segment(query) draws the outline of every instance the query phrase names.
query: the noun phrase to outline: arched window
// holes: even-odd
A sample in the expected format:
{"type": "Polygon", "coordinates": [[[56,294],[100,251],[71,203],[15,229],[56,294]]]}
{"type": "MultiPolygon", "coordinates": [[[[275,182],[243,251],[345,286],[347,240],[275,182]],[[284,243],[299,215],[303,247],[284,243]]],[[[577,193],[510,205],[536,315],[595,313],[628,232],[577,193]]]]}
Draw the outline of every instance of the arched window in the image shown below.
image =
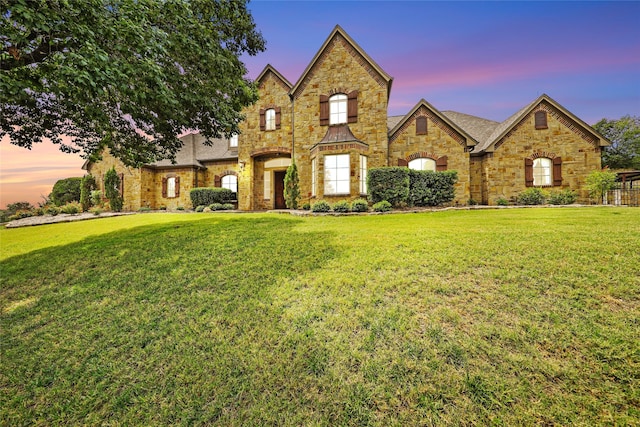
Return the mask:
{"type": "Polygon", "coordinates": [[[221,182],[221,188],[225,188],[237,193],[237,177],[234,175],[226,175],[222,177],[221,182]]]}
{"type": "Polygon", "coordinates": [[[541,186],[552,185],[552,160],[549,158],[540,157],[533,160],[533,186],[541,186]]]}
{"type": "Polygon", "coordinates": [[[267,109],[265,112],[265,129],[268,130],[275,130],[276,128],[276,113],[275,109],[271,108],[272,109],[267,109]]]}
{"type": "Polygon", "coordinates": [[[432,171],[436,171],[436,161],[430,158],[419,158],[412,160],[408,164],[409,169],[419,170],[432,171]]]}
{"type": "Polygon", "coordinates": [[[329,108],[330,112],[329,123],[330,125],[347,123],[347,95],[343,94],[335,94],[329,98],[329,108]]]}

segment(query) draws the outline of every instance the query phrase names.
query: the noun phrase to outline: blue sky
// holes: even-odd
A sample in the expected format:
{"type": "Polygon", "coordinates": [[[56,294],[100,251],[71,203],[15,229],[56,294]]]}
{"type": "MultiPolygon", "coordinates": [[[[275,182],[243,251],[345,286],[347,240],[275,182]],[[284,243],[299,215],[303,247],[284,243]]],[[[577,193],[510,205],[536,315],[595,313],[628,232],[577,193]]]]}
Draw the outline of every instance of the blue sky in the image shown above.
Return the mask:
{"type": "MultiPolygon", "coordinates": [[[[389,115],[405,115],[422,97],[441,111],[453,110],[498,121],[502,121],[544,92],[590,125],[603,118],[616,119],[628,114],[640,116],[640,2],[533,2],[321,1],[254,1],[248,5],[257,25],[267,42],[267,51],[256,56],[244,58],[251,78],[255,78],[267,64],[271,64],[294,84],[335,26],[339,25],[394,79],[389,108],[389,115]]],[[[18,201],[36,203],[49,193],[57,179],[83,175],[81,168],[84,161],[79,156],[62,153],[50,143],[35,144],[31,152],[3,140],[0,146],[0,207],[18,201]]]]}
{"type": "Polygon", "coordinates": [[[480,2],[374,1],[257,1],[250,2],[249,7],[260,30],[267,41],[267,51],[255,57],[245,57],[251,79],[256,77],[267,63],[272,65],[294,84],[337,23],[388,73],[394,77],[389,109],[389,115],[405,114],[423,97],[440,110],[453,110],[501,121],[540,95],[546,93],[591,125],[603,117],[618,118],[626,114],[640,115],[640,2],[480,2]]]}

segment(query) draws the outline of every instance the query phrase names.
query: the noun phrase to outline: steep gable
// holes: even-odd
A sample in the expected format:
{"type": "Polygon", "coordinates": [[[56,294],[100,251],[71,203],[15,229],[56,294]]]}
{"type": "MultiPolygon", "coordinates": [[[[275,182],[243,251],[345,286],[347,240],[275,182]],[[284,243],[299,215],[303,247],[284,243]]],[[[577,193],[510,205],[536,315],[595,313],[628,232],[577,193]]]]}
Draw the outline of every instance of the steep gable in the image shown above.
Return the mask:
{"type": "Polygon", "coordinates": [[[255,81],[259,86],[264,82],[270,78],[274,79],[282,88],[288,92],[292,89],[292,84],[280,73],[272,66],[269,63],[258,76],[255,81]]]}
{"type": "Polygon", "coordinates": [[[379,83],[381,87],[387,86],[387,96],[389,96],[393,78],[388,75],[339,25],[337,25],[318,51],[297,82],[291,90],[291,94],[294,98],[298,97],[308,84],[313,76],[336,44],[342,45],[358,62],[361,66],[365,68],[369,75],[379,83]]]}

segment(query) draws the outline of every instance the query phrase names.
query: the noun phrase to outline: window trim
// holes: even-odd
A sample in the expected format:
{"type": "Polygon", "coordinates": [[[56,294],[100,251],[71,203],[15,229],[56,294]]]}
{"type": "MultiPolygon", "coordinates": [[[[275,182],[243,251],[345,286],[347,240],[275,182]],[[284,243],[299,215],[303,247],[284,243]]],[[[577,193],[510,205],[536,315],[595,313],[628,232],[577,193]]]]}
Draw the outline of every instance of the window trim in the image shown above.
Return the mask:
{"type": "Polygon", "coordinates": [[[337,125],[344,124],[348,123],[348,96],[343,93],[337,93],[330,96],[328,101],[329,103],[329,125],[337,125]]]}
{"type": "Polygon", "coordinates": [[[432,158],[428,157],[418,157],[408,162],[407,167],[410,169],[424,171],[434,171],[434,173],[437,169],[437,161],[432,158]],[[433,168],[425,169],[427,168],[421,167],[422,168],[412,167],[412,162],[415,167],[417,161],[421,161],[420,164],[422,167],[428,161],[429,165],[433,165],[433,168]]]}
{"type": "Polygon", "coordinates": [[[347,152],[342,154],[326,155],[324,157],[324,195],[332,196],[347,195],[351,195],[351,156],[347,152]],[[338,167],[339,158],[344,158],[346,157],[348,161],[348,167],[338,167]],[[327,167],[328,159],[332,158],[335,158],[336,166],[331,168],[327,167]],[[339,191],[340,184],[345,182],[347,183],[348,191],[339,191]],[[334,179],[328,179],[327,174],[328,171],[332,171],[336,174],[334,179]],[[335,185],[335,190],[331,192],[331,184],[335,185]]]}
{"type": "Polygon", "coordinates": [[[238,134],[234,134],[230,137],[229,142],[229,148],[237,148],[238,146],[238,134]]]}
{"type": "Polygon", "coordinates": [[[276,112],[274,108],[270,108],[265,110],[265,131],[271,131],[276,130],[276,112]]]}
{"type": "Polygon", "coordinates": [[[235,193],[237,193],[238,187],[238,178],[236,175],[232,174],[226,174],[221,177],[221,188],[225,188],[229,189],[235,193]],[[227,177],[232,177],[235,182],[231,185],[235,185],[235,191],[233,188],[225,187],[225,178],[229,178],[227,177]]]}
{"type": "Polygon", "coordinates": [[[359,177],[359,189],[361,195],[366,195],[368,190],[367,187],[367,171],[368,157],[360,154],[359,158],[360,162],[359,169],[360,176],[359,177]]]}

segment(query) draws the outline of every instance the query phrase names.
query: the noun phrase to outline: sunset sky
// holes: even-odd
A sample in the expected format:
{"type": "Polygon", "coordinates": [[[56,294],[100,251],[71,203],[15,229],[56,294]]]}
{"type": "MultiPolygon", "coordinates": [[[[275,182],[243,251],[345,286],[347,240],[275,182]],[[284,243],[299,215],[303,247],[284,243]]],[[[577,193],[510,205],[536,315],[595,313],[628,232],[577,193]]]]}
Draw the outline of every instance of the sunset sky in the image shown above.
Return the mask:
{"type": "MultiPolygon", "coordinates": [[[[616,119],[626,114],[640,115],[640,2],[441,2],[327,1],[323,2],[281,1],[253,1],[249,6],[257,25],[267,42],[267,51],[255,57],[244,57],[252,79],[269,63],[294,84],[337,23],[393,78],[389,115],[406,114],[422,97],[440,110],[453,110],[498,121],[502,121],[544,92],[589,124],[593,124],[602,118],[616,119]]],[[[61,153],[50,143],[38,144],[31,151],[13,146],[5,137],[0,144],[0,206],[17,201],[36,203],[49,192],[57,179],[83,175],[81,168],[84,161],[79,156],[61,153]]]]}

